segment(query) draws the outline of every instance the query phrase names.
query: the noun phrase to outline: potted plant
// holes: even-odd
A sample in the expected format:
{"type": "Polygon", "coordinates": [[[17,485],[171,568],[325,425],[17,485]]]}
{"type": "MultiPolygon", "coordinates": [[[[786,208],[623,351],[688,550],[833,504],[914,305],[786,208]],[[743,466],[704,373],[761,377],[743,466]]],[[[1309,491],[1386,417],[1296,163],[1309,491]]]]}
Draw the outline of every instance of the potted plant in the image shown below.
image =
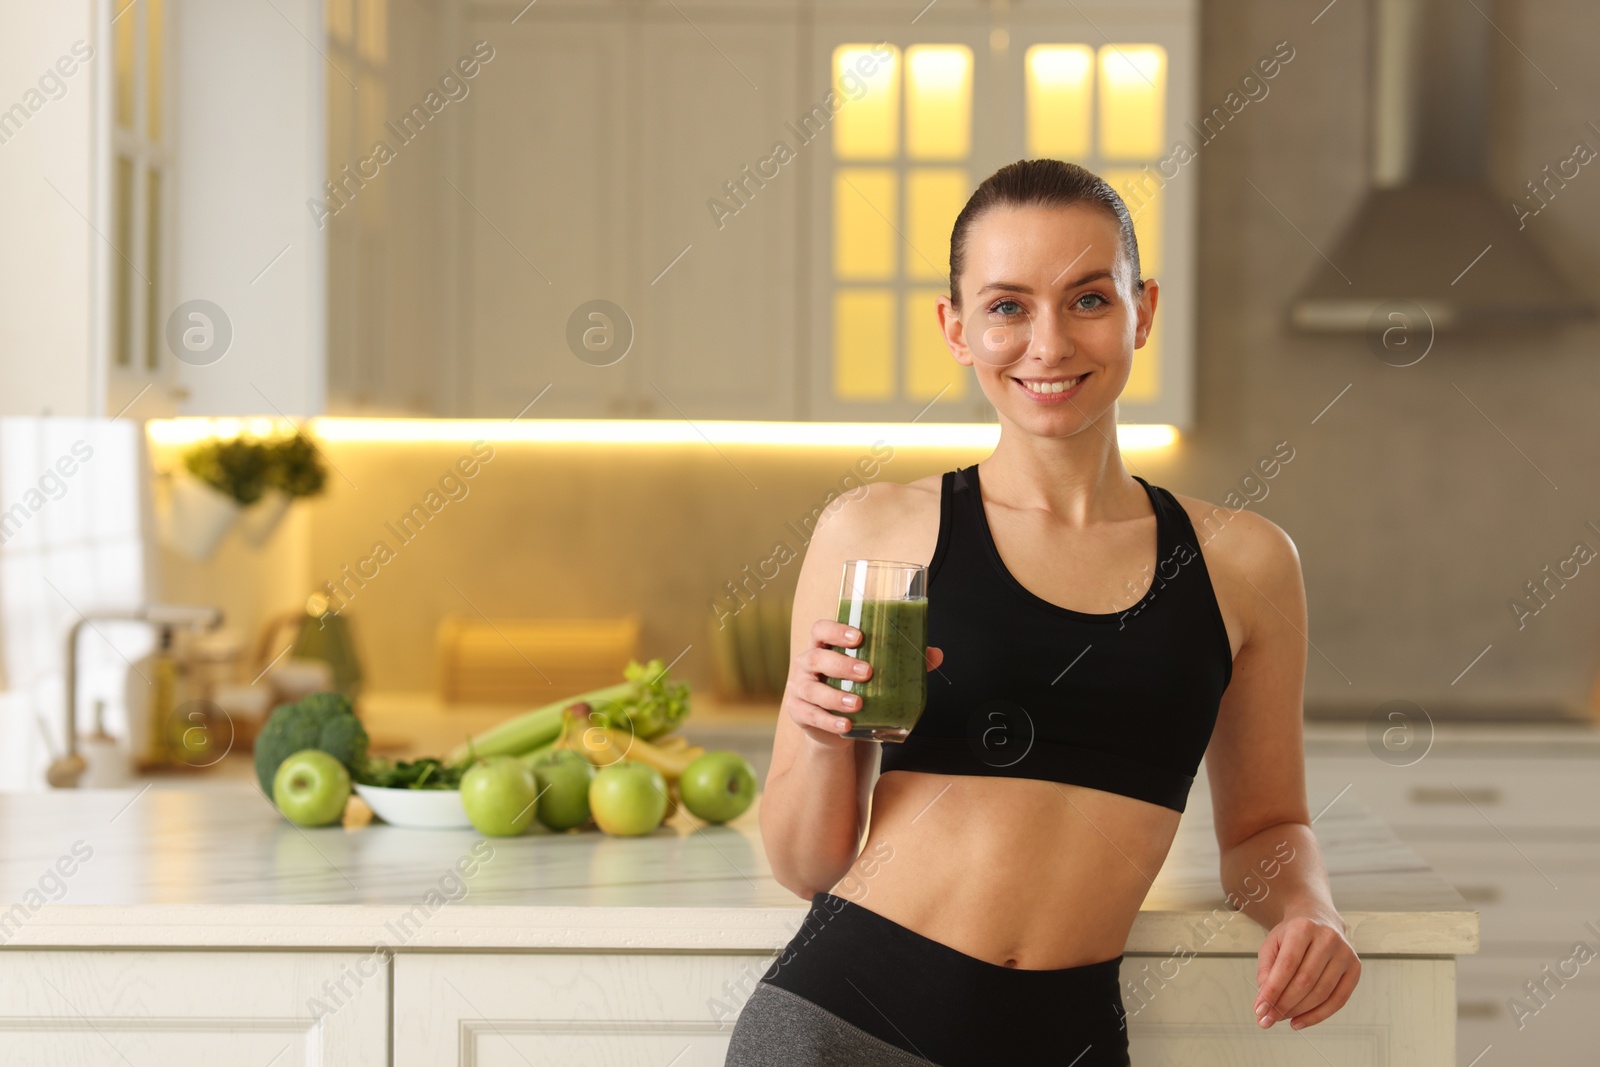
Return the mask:
{"type": "Polygon", "coordinates": [[[318,495],[325,486],[326,472],[320,455],[305,434],[297,433],[265,443],[266,461],[264,476],[264,489],[259,501],[245,512],[240,522],[241,533],[250,544],[260,547],[269,540],[294,500],[318,495]]]}
{"type": "Polygon", "coordinates": [[[174,474],[162,533],[165,544],[197,560],[208,560],[244,508],[259,501],[266,487],[269,451],[261,442],[244,439],[206,441],[187,451],[183,459],[183,470],[174,474]]]}

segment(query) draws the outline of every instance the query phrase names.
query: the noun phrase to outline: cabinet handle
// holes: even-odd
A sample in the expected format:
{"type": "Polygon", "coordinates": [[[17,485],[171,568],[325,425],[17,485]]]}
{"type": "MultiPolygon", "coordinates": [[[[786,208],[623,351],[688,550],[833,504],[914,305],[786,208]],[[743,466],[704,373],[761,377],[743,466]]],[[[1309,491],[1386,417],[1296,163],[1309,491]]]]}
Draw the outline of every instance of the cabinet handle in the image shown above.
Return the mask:
{"type": "Polygon", "coordinates": [[[1497,1017],[1500,1013],[1501,1008],[1498,1002],[1483,1000],[1460,1000],[1457,1005],[1457,1015],[1459,1019],[1491,1019],[1497,1017]]]}
{"type": "Polygon", "coordinates": [[[1465,885],[1456,887],[1457,891],[1467,902],[1488,904],[1497,903],[1503,899],[1503,895],[1499,887],[1491,885],[1465,885]]]}
{"type": "Polygon", "coordinates": [[[1413,787],[1410,792],[1410,799],[1415,804],[1499,804],[1503,798],[1501,790],[1495,786],[1459,788],[1453,787],[1413,787]]]}

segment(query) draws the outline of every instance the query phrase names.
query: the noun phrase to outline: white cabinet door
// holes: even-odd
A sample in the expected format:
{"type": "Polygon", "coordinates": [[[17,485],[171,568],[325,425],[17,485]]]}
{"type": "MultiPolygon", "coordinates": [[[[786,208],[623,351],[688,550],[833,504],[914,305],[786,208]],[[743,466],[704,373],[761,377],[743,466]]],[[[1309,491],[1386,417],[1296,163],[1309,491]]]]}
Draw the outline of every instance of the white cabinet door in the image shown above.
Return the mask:
{"type": "Polygon", "coordinates": [[[424,954],[400,956],[395,962],[395,1067],[440,1067],[447,1064],[499,1067],[582,1064],[588,1067],[719,1067],[724,1061],[733,1021],[726,1008],[731,1001],[741,1004],[770,962],[770,956],[554,954],[424,954]]]}
{"type": "Polygon", "coordinates": [[[326,231],[319,223],[328,160],[324,140],[326,63],[313,44],[322,34],[322,4],[310,0],[271,5],[189,3],[172,5],[176,21],[168,75],[173,84],[171,195],[171,285],[159,321],[179,339],[176,345],[157,333],[184,399],[181,415],[317,415],[323,412],[326,387],[326,231]]]}
{"type": "Polygon", "coordinates": [[[791,115],[798,48],[795,17],[781,12],[696,11],[691,25],[676,13],[631,16],[535,8],[513,25],[467,22],[461,40],[490,39],[497,53],[478,81],[453,189],[444,186],[446,216],[457,239],[458,412],[475,416],[513,416],[549,382],[554,385],[531,414],[536,417],[794,418],[799,218],[804,179],[792,162],[765,179],[745,174],[769,158],[791,115]],[[724,183],[743,182],[747,193],[737,217],[717,216],[709,202],[734,203],[724,183]],[[583,307],[601,299],[621,310],[583,307]]]}
{"type": "Polygon", "coordinates": [[[798,294],[802,253],[798,218],[807,179],[804,159],[774,152],[779,141],[793,149],[798,139],[786,127],[800,112],[794,104],[798,30],[792,15],[740,20],[698,14],[692,27],[670,11],[641,23],[632,36],[629,108],[640,156],[630,170],[629,202],[639,214],[629,288],[638,293],[636,358],[640,375],[636,414],[697,419],[795,419],[798,294]]]}
{"type": "Polygon", "coordinates": [[[457,153],[440,188],[441,220],[454,237],[456,274],[445,281],[454,288],[456,319],[451,345],[458,354],[455,413],[479,417],[514,417],[548,385],[552,386],[529,417],[590,417],[618,414],[630,388],[631,358],[603,366],[580,360],[568,343],[568,321],[587,300],[603,299],[625,306],[625,210],[630,152],[623,132],[624,38],[620,19],[549,19],[534,8],[513,25],[497,12],[461,26],[459,53],[477,40],[489,41],[494,50],[467,101],[457,153]]]}
{"type": "Polygon", "coordinates": [[[1281,1022],[1263,1031],[1252,1019],[1257,961],[1254,957],[1127,957],[1121,969],[1124,1005],[1127,1010],[1131,1061],[1141,1067],[1348,1067],[1454,1067],[1455,964],[1453,959],[1370,957],[1364,960],[1361,978],[1349,1001],[1333,1017],[1299,1032],[1281,1022]]]}
{"type": "Polygon", "coordinates": [[[252,1064],[279,1067],[381,1067],[389,1062],[387,1023],[389,968],[383,958],[354,953],[305,953],[22,951],[0,953],[0,1046],[6,1062],[41,1067],[124,1067],[128,1064],[191,1067],[252,1064]]]}

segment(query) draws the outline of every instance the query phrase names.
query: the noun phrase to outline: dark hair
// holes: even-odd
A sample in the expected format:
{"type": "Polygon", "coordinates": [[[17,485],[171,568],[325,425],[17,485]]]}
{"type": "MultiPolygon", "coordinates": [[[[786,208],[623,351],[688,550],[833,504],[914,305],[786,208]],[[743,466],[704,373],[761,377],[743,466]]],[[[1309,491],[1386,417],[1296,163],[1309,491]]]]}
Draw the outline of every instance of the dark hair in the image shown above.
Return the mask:
{"type": "Polygon", "coordinates": [[[1136,292],[1143,289],[1138,248],[1132,219],[1122,198],[1104,179],[1078,164],[1052,159],[1018,160],[1004,166],[982,182],[972,195],[955,221],[950,246],[950,298],[959,311],[960,305],[959,278],[964,266],[968,229],[984,214],[997,207],[1036,205],[1061,208],[1082,202],[1105,211],[1119,227],[1122,245],[1131,266],[1136,292]]]}

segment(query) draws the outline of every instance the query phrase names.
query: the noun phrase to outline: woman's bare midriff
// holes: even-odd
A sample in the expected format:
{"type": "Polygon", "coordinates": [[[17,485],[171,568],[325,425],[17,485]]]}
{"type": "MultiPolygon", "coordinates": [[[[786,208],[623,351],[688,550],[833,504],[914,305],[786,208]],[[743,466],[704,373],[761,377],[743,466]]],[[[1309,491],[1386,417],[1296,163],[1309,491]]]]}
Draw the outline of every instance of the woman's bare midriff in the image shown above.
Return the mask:
{"type": "Polygon", "coordinates": [[[1084,787],[1040,780],[892,771],[877,778],[867,838],[856,863],[831,891],[924,936],[986,962],[1023,969],[1056,969],[1104,961],[1119,956],[1148,890],[1171,845],[1181,814],[1163,806],[1084,787]]]}

